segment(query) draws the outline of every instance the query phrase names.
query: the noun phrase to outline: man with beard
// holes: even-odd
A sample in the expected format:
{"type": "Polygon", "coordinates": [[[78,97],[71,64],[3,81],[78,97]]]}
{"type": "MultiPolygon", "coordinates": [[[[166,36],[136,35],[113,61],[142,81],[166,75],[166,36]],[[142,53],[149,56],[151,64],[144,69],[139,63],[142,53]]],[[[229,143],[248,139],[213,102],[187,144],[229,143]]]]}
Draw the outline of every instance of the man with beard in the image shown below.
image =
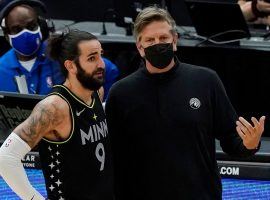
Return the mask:
{"type": "Polygon", "coordinates": [[[81,31],[73,30],[66,34],[56,35],[49,39],[48,50],[50,56],[54,59],[58,60],[61,65],[63,73],[66,79],[63,85],[57,85],[53,87],[53,91],[43,100],[37,104],[29,118],[17,127],[13,131],[0,148],[0,174],[14,191],[23,199],[44,199],[30,184],[20,161],[28,151],[39,143],[40,156],[49,200],[61,199],[100,200],[109,200],[113,199],[112,190],[112,185],[111,154],[109,150],[108,130],[105,116],[99,96],[97,91],[104,82],[104,62],[102,58],[102,48],[100,43],[95,36],[89,33],[81,31]]]}

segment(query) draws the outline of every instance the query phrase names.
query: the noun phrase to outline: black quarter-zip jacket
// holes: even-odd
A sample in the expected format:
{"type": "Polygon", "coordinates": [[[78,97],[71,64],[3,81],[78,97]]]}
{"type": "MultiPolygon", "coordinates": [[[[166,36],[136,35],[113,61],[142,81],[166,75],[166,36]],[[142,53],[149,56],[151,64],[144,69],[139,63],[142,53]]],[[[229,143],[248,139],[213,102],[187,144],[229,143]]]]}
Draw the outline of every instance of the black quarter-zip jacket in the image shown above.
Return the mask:
{"type": "Polygon", "coordinates": [[[222,195],[221,181],[217,165],[215,153],[215,139],[219,140],[224,151],[230,155],[241,156],[251,156],[255,151],[248,150],[243,146],[242,141],[235,130],[237,117],[236,113],[227,96],[223,85],[217,74],[213,71],[207,68],[181,63],[177,61],[175,66],[168,72],[160,74],[150,74],[145,67],[116,83],[111,89],[106,106],[107,119],[112,142],[114,160],[116,200],[184,200],[195,199],[210,200],[221,199],[222,195]]]}

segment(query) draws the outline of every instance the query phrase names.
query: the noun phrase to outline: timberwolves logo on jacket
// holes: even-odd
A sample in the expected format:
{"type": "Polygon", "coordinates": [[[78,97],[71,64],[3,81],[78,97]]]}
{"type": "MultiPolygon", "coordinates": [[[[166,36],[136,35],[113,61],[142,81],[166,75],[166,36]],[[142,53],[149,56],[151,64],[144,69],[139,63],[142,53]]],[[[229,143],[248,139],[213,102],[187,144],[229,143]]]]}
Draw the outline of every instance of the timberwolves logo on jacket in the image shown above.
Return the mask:
{"type": "Polygon", "coordinates": [[[191,108],[196,109],[198,109],[201,105],[201,103],[199,99],[197,98],[191,98],[189,102],[191,108]]]}

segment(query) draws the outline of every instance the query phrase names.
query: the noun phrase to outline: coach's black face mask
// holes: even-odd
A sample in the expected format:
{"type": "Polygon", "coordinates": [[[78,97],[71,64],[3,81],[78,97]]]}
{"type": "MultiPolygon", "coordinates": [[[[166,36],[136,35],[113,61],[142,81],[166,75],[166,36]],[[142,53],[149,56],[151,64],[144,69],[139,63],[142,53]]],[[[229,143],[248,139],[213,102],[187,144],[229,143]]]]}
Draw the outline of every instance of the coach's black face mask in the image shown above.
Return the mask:
{"type": "Polygon", "coordinates": [[[144,49],[145,55],[145,59],[146,59],[155,67],[159,69],[163,69],[167,67],[170,63],[172,60],[174,56],[173,45],[172,43],[159,43],[148,47],[144,49]]]}

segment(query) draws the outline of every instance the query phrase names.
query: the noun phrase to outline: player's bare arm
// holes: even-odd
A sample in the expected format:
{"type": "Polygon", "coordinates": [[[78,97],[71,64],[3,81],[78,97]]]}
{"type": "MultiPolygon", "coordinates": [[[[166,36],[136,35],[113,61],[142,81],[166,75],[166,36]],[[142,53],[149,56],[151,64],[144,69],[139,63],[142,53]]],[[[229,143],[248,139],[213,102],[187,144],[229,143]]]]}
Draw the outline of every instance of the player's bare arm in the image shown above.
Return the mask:
{"type": "Polygon", "coordinates": [[[30,116],[21,124],[15,128],[14,132],[18,135],[32,148],[40,141],[42,137],[49,137],[52,139],[57,140],[63,136],[59,136],[57,129],[60,130],[64,124],[68,124],[67,121],[70,120],[68,104],[62,99],[56,95],[52,95],[39,102],[35,107],[32,112],[30,116]]]}
{"type": "Polygon", "coordinates": [[[44,198],[38,191],[33,188],[28,179],[24,170],[21,160],[41,139],[42,137],[46,137],[52,135],[57,135],[58,131],[62,128],[68,119],[69,121],[69,111],[67,103],[59,97],[55,95],[52,95],[39,102],[32,111],[31,115],[10,134],[3,144],[0,149],[0,173],[1,175],[16,194],[22,199],[44,200],[44,198]]]}

